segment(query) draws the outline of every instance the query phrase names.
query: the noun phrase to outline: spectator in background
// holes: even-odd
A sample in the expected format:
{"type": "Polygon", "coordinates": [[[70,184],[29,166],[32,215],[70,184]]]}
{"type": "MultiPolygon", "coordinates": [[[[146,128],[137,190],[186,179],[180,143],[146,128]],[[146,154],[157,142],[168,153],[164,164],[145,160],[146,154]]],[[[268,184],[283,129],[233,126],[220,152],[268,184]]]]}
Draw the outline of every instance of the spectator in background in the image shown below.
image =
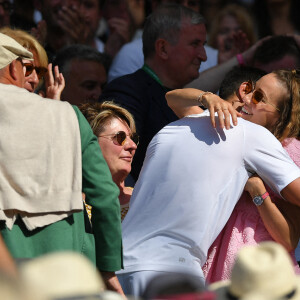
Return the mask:
{"type": "MultiPolygon", "coordinates": [[[[143,43],[142,38],[138,38],[128,43],[123,46],[115,57],[109,70],[108,77],[108,82],[121,76],[126,75],[132,73],[136,71],[143,66],[144,61],[143,48],[143,43]]],[[[200,7],[201,9],[200,1],[168,0],[155,0],[151,2],[151,11],[155,11],[161,4],[167,3],[171,3],[180,4],[193,10],[199,13],[200,7]]],[[[217,65],[217,57],[218,51],[209,46],[205,45],[205,50],[207,54],[207,60],[202,62],[200,67],[200,71],[202,71],[213,66],[217,65]]]]}
{"type": "Polygon", "coordinates": [[[206,31],[203,17],[198,13],[183,6],[172,4],[167,4],[161,6],[155,10],[147,20],[144,28],[143,37],[143,47],[145,62],[144,66],[134,73],[116,79],[109,83],[104,90],[100,100],[112,99],[131,112],[134,117],[140,139],[140,143],[133,161],[131,174],[134,180],[137,180],[144,158],[148,144],[156,133],[165,125],[177,119],[175,115],[166,103],[165,94],[168,90],[182,87],[193,79],[198,77],[198,71],[202,62],[206,60],[206,54],[204,46],[206,39],[206,31]]]}
{"type": "Polygon", "coordinates": [[[63,76],[59,72],[57,66],[54,71],[54,76],[52,70],[52,64],[48,65],[48,58],[46,53],[44,49],[40,43],[30,34],[22,30],[12,29],[8,27],[0,28],[0,32],[9,36],[13,38],[25,48],[29,50],[33,55],[33,61],[23,59],[23,62],[26,68],[25,75],[25,83],[24,88],[31,92],[35,92],[39,91],[40,95],[42,95],[47,98],[59,100],[63,89],[65,85],[63,76]],[[40,89],[44,82],[44,90],[42,93],[40,89]]]}
{"type": "Polygon", "coordinates": [[[78,105],[82,103],[91,102],[96,102],[101,94],[107,79],[107,72],[109,60],[105,54],[99,52],[95,49],[89,46],[76,44],[63,48],[58,52],[54,61],[53,65],[58,67],[62,73],[66,81],[66,85],[62,93],[61,98],[62,100],[67,101],[74,105],[78,105]]]}
{"type": "Polygon", "coordinates": [[[258,46],[254,53],[253,60],[253,66],[261,69],[267,72],[271,72],[278,69],[287,69],[291,70],[300,68],[300,51],[299,44],[297,44],[297,40],[292,36],[288,36],[281,35],[277,36],[273,36],[266,40],[258,46]]]}
{"type": "Polygon", "coordinates": [[[88,29],[79,8],[80,8],[81,0],[42,0],[37,2],[37,9],[41,12],[43,20],[38,24],[37,29],[33,31],[34,34],[45,48],[50,62],[52,62],[57,51],[70,44],[79,43],[85,44],[88,36],[88,29]]]}
{"type": "Polygon", "coordinates": [[[211,22],[210,30],[208,34],[208,45],[218,50],[218,62],[219,64],[240,53],[246,50],[256,42],[256,36],[254,24],[251,16],[248,12],[243,6],[235,4],[230,4],[221,9],[211,22]]]}
{"type": "Polygon", "coordinates": [[[201,72],[198,78],[186,85],[186,87],[197,88],[207,91],[217,92],[222,81],[227,73],[235,66],[240,65],[244,65],[256,67],[268,72],[278,69],[296,69],[300,67],[299,55],[300,35],[294,35],[292,36],[274,36],[260,40],[247,50],[243,52],[239,58],[233,57],[225,62],[207,70],[201,72]]]}
{"type": "Polygon", "coordinates": [[[140,29],[144,22],[144,0],[114,0],[112,1],[105,1],[103,8],[103,16],[107,23],[108,27],[108,31],[106,32],[105,43],[105,52],[109,54],[113,58],[119,51],[124,44],[130,42],[130,41],[140,37],[141,33],[140,29]]]}
{"type": "Polygon", "coordinates": [[[300,33],[300,21],[298,13],[300,9],[300,2],[297,0],[255,0],[253,4],[253,15],[255,19],[255,23],[257,27],[258,36],[261,38],[271,35],[277,35],[296,34],[300,33]]]}
{"type": "Polygon", "coordinates": [[[129,204],[133,189],[131,187],[125,186],[125,180],[131,170],[131,164],[137,147],[139,142],[139,138],[136,132],[135,124],[132,115],[125,109],[116,104],[111,101],[107,101],[103,103],[86,103],[79,106],[81,111],[88,121],[91,126],[94,133],[97,137],[103,155],[111,172],[113,180],[119,188],[120,192],[119,198],[121,209],[121,220],[123,220],[129,208],[129,204]]]}

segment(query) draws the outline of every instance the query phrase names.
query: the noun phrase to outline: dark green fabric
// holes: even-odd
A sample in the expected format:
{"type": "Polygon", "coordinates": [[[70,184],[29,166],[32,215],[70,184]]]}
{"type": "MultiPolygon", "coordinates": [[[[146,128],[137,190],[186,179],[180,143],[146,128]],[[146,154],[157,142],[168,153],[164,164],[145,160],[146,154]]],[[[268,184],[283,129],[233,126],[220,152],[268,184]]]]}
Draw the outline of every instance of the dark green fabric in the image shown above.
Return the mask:
{"type": "Polygon", "coordinates": [[[120,206],[118,198],[119,190],[112,180],[110,171],[104,159],[96,137],[94,135],[88,123],[77,107],[73,106],[79,122],[82,151],[82,163],[83,191],[86,195],[86,202],[92,206],[92,218],[93,234],[86,232],[85,220],[83,211],[72,215],[66,219],[33,231],[28,231],[20,219],[16,222],[11,231],[2,225],[1,232],[9,250],[15,258],[32,258],[49,252],[65,250],[71,250],[82,253],[89,257],[92,262],[96,261],[97,268],[101,271],[115,271],[119,270],[123,267],[122,258],[122,250],[121,227],[120,206]],[[96,246],[96,256],[95,253],[95,244],[96,246]]]}

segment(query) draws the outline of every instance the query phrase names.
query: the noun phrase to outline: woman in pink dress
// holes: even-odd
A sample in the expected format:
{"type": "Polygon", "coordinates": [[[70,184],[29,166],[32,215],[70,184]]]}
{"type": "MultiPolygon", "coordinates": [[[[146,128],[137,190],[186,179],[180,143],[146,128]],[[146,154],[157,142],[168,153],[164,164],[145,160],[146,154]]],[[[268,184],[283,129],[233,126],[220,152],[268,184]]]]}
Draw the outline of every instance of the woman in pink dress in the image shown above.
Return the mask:
{"type": "MultiPolygon", "coordinates": [[[[203,271],[207,281],[211,283],[216,281],[229,279],[236,255],[239,249],[246,245],[253,245],[263,241],[274,240],[284,245],[286,249],[290,252],[296,274],[300,274],[300,269],[296,261],[294,251],[296,245],[292,246],[279,236],[273,235],[276,229],[268,228],[268,223],[264,221],[264,207],[256,206],[252,200],[253,195],[250,196],[248,192],[244,192],[237,204],[228,222],[210,248],[208,254],[207,261],[203,267],[203,271]]],[[[253,192],[253,194],[263,194],[266,189],[269,193],[270,197],[265,198],[264,205],[275,205],[278,209],[278,219],[282,218],[285,213],[289,216],[292,214],[296,217],[300,218],[300,213],[298,208],[290,204],[272,192],[269,188],[265,188],[263,182],[258,178],[259,182],[255,183],[261,188],[262,192],[253,192]]],[[[296,164],[300,167],[300,141],[294,138],[284,140],[283,145],[296,164]]]]}
{"type": "MultiPolygon", "coordinates": [[[[294,250],[298,243],[300,235],[300,208],[288,203],[269,189],[258,176],[253,176],[248,181],[245,187],[245,191],[238,202],[228,222],[208,251],[207,261],[203,267],[204,274],[208,283],[229,279],[236,255],[240,248],[246,245],[256,244],[263,241],[273,240],[281,244],[291,253],[291,257],[294,263],[295,272],[300,274],[300,269],[295,259],[294,250]],[[265,198],[256,206],[252,201],[254,197],[259,195],[265,198]]],[[[300,72],[295,70],[291,71],[280,70],[271,73],[258,80],[255,88],[251,81],[241,84],[245,86],[243,98],[244,105],[241,111],[243,118],[265,127],[271,131],[281,142],[295,163],[300,167],[300,118],[300,72]],[[252,113],[254,109],[261,110],[259,119],[257,113],[252,113]],[[272,76],[278,80],[271,83],[272,76]],[[286,103],[285,107],[281,106],[282,102],[286,103]]],[[[185,93],[174,92],[173,97],[167,97],[169,105],[180,118],[192,113],[200,113],[201,109],[185,102],[185,93]]],[[[204,105],[210,109],[211,113],[216,110],[221,117],[229,115],[227,107],[212,93],[200,93],[200,99],[204,105]]],[[[191,89],[190,93],[195,93],[191,89]]]]}

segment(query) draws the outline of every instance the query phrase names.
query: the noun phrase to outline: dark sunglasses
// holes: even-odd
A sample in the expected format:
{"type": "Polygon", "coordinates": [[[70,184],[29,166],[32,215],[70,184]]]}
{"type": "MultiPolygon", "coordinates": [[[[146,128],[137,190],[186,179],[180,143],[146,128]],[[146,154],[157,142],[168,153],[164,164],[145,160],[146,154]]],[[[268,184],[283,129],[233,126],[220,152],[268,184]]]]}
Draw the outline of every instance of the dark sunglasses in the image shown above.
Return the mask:
{"type": "Polygon", "coordinates": [[[25,68],[26,69],[25,73],[25,77],[26,77],[32,74],[33,70],[35,70],[37,75],[39,79],[42,79],[47,72],[48,71],[47,68],[43,67],[38,67],[32,66],[34,65],[30,63],[26,63],[22,62],[22,64],[25,68]]]}
{"type": "MultiPolygon", "coordinates": [[[[107,138],[111,137],[111,138],[116,145],[123,146],[125,143],[126,139],[128,135],[123,131],[120,131],[114,134],[102,135],[98,136],[107,138]]],[[[133,133],[130,135],[130,139],[137,145],[139,144],[139,137],[137,133],[133,133]]]]}
{"type": "Polygon", "coordinates": [[[272,106],[278,111],[280,111],[275,105],[270,102],[266,100],[264,95],[261,91],[257,90],[255,90],[255,85],[253,81],[252,80],[248,80],[245,86],[244,92],[246,93],[244,94],[248,94],[252,92],[253,92],[251,99],[252,103],[253,103],[256,105],[260,102],[262,102],[266,104],[270,104],[272,106]]]}

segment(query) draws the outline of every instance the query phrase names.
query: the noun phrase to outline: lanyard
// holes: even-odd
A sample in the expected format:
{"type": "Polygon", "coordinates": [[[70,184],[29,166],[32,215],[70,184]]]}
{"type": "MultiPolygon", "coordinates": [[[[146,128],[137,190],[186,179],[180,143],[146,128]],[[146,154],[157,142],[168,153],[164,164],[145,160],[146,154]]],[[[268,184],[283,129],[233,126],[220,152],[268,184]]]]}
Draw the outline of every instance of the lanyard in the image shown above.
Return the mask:
{"type": "Polygon", "coordinates": [[[142,68],[147,74],[155,80],[164,88],[164,87],[161,81],[157,75],[155,73],[148,65],[144,64],[142,68]]]}

